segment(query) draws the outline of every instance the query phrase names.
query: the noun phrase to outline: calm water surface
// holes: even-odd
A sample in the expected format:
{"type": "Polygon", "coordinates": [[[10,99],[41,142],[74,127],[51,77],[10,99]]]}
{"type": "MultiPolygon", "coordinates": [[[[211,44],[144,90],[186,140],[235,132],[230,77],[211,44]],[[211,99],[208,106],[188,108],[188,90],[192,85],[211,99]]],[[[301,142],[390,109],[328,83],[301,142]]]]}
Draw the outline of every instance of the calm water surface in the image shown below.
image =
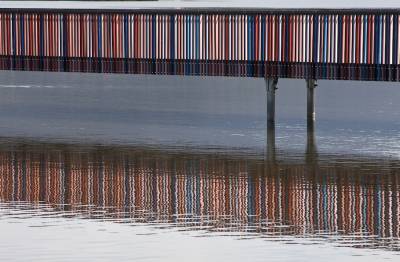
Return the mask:
{"type": "Polygon", "coordinates": [[[398,84],[363,82],[321,81],[317,90],[317,124],[314,132],[307,133],[305,122],[305,82],[300,80],[281,80],[277,93],[277,126],[274,133],[266,131],[265,115],[265,86],[261,79],[210,78],[12,72],[0,72],[0,261],[278,261],[375,261],[400,259],[400,92],[398,84]]]}

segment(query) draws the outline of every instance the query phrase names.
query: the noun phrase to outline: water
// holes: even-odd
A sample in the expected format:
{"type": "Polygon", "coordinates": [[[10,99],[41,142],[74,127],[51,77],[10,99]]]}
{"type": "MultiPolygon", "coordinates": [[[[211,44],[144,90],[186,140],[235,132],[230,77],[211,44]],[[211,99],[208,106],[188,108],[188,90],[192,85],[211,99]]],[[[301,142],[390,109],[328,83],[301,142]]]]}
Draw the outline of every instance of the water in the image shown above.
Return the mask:
{"type": "Polygon", "coordinates": [[[400,251],[400,169],[399,154],[400,92],[396,83],[320,81],[317,90],[317,121],[314,133],[308,133],[305,124],[305,83],[301,80],[280,80],[277,95],[277,126],[274,134],[266,131],[264,82],[259,79],[105,75],[60,73],[0,72],[0,257],[2,261],[238,261],[335,261],[339,260],[354,261],[399,260],[400,251]]]}

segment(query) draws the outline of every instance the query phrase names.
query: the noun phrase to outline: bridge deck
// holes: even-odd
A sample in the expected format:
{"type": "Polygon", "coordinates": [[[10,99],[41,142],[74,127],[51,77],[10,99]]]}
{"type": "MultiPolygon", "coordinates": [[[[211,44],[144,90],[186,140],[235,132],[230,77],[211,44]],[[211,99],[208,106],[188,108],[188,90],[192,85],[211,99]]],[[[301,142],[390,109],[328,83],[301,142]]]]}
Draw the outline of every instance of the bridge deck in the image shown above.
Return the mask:
{"type": "Polygon", "coordinates": [[[248,2],[182,2],[178,1],[134,2],[8,1],[0,1],[0,69],[10,70],[36,70],[126,73],[238,76],[275,78],[280,77],[316,79],[336,79],[400,81],[400,0],[379,1],[373,0],[340,0],[329,3],[325,1],[309,0],[293,2],[289,0],[257,1],[248,2]]]}

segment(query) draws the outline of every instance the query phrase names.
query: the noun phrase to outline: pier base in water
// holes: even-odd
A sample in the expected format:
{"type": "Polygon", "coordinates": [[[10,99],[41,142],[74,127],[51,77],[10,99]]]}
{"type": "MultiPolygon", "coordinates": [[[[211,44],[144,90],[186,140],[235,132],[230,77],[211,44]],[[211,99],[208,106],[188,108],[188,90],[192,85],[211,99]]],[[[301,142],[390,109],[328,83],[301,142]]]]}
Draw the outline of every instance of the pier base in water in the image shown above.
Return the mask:
{"type": "Polygon", "coordinates": [[[267,99],[267,124],[268,128],[273,127],[274,127],[275,119],[275,92],[277,88],[278,79],[276,78],[265,78],[266,85],[267,99]]]}
{"type": "Polygon", "coordinates": [[[276,161],[276,151],[275,132],[275,128],[273,125],[269,125],[267,128],[267,132],[266,149],[266,155],[267,159],[266,160],[270,163],[275,163],[276,161]]]}

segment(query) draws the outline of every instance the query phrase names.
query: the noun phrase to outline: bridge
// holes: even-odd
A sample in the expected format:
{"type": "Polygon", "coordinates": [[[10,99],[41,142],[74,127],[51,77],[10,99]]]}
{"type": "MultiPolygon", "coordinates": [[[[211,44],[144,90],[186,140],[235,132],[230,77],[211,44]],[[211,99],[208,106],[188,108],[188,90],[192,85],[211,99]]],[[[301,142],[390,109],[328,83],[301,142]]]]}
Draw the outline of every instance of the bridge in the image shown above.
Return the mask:
{"type": "Polygon", "coordinates": [[[279,78],[304,78],[307,84],[307,123],[311,126],[315,119],[314,100],[314,90],[318,79],[368,80],[377,81],[400,81],[400,75],[400,17],[400,1],[379,2],[367,0],[360,4],[342,0],[336,1],[332,4],[308,0],[295,3],[284,1],[238,3],[174,2],[90,2],[2,1],[0,7],[0,70],[23,70],[114,73],[193,75],[251,77],[261,77],[266,78],[268,122],[273,124],[275,120],[275,92],[279,78]]]}

